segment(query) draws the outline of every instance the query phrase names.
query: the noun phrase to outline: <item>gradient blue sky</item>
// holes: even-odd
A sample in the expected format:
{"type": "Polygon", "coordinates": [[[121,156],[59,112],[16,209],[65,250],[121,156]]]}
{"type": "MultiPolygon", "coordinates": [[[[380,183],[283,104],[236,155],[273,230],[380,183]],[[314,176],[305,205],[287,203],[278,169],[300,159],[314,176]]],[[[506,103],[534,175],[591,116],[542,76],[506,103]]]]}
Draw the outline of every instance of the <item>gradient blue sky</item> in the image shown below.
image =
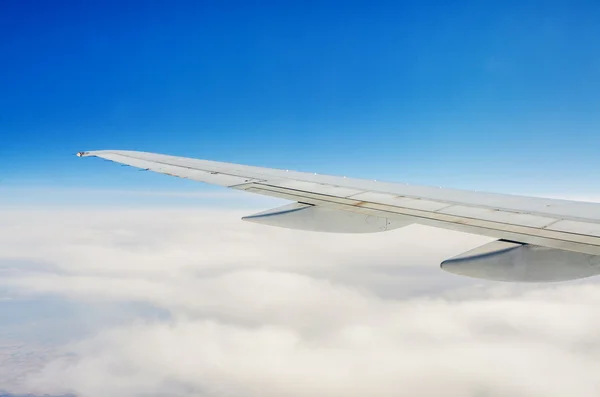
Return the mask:
{"type": "Polygon", "coordinates": [[[594,1],[484,1],[328,2],[132,1],[122,4],[87,1],[3,1],[0,7],[0,187],[17,189],[43,187],[101,189],[203,189],[200,184],[134,170],[94,159],[79,159],[73,155],[79,150],[130,149],[317,172],[495,191],[559,194],[597,192],[600,137],[600,3],[594,1]]]}

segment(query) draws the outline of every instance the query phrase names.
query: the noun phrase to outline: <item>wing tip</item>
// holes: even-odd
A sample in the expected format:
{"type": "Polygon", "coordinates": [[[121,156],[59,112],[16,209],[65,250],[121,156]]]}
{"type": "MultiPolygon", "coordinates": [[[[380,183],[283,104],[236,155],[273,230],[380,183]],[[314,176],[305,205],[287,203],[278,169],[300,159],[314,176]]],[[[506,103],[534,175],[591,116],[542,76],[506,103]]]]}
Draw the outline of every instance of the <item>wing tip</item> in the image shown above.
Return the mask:
{"type": "Polygon", "coordinates": [[[92,152],[85,151],[81,151],[76,153],[77,157],[88,157],[96,155],[92,152]]]}

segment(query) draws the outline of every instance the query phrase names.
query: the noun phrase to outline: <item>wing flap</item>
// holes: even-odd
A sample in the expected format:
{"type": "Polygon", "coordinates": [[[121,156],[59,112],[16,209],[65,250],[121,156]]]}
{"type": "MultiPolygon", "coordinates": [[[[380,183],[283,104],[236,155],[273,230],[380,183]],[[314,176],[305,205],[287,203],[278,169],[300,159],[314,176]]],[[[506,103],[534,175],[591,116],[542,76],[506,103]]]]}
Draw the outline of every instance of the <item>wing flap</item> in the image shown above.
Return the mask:
{"type": "Polygon", "coordinates": [[[562,220],[547,227],[547,229],[552,230],[564,232],[580,234],[593,236],[600,237],[600,225],[596,223],[589,223],[577,221],[566,220],[562,220]]]}
{"type": "Polygon", "coordinates": [[[439,211],[440,213],[470,218],[486,220],[535,228],[543,228],[559,220],[557,218],[553,218],[521,213],[514,213],[506,211],[494,210],[485,208],[471,207],[457,205],[453,205],[439,211]]]}
{"type": "Polygon", "coordinates": [[[327,184],[313,182],[293,180],[269,180],[268,183],[271,186],[281,187],[286,189],[302,191],[303,192],[308,192],[337,197],[347,197],[363,193],[364,191],[356,189],[327,184]]]}
{"type": "Polygon", "coordinates": [[[351,197],[360,201],[371,202],[399,207],[409,208],[411,209],[429,211],[437,211],[451,205],[451,204],[443,202],[424,199],[401,196],[390,194],[377,193],[369,192],[365,192],[351,197]]]}

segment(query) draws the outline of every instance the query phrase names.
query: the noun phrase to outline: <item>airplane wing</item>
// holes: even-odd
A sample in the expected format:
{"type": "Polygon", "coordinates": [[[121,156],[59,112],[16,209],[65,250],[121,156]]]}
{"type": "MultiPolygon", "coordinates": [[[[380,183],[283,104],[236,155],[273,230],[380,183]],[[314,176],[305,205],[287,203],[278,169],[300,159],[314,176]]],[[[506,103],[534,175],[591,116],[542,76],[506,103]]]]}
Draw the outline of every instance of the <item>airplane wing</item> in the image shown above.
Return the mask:
{"type": "Polygon", "coordinates": [[[244,220],[276,226],[315,231],[351,233],[382,232],[414,223],[492,237],[500,239],[446,261],[441,265],[445,270],[469,276],[510,281],[554,281],[600,274],[600,204],[503,194],[488,193],[394,183],[267,168],[133,151],[102,150],[77,153],[81,157],[98,157],[135,167],[165,174],[254,193],[291,200],[292,204],[248,216],[244,220]]]}

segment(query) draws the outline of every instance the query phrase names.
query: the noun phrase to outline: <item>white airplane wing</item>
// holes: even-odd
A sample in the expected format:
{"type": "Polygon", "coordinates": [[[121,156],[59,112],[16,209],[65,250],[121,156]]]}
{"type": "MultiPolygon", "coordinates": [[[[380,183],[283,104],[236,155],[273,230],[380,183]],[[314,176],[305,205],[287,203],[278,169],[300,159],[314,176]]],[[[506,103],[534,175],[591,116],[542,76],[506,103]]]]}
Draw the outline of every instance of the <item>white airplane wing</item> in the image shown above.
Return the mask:
{"type": "Polygon", "coordinates": [[[393,183],[226,163],[135,151],[102,150],[77,153],[82,157],[98,157],[139,168],[188,179],[290,200],[295,203],[245,217],[247,221],[304,230],[349,233],[382,232],[415,223],[492,237],[498,240],[443,262],[441,267],[451,272],[476,277],[509,281],[554,281],[585,277],[600,274],[600,204],[502,194],[487,193],[393,183]]]}

